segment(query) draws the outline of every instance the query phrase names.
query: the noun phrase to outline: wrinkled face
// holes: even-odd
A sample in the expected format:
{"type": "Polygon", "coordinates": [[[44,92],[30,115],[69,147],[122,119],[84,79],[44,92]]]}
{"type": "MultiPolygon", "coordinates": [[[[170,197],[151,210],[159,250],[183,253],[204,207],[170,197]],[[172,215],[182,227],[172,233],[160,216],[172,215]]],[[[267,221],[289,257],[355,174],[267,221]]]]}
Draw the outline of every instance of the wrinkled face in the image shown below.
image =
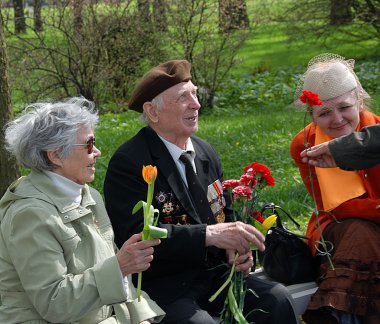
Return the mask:
{"type": "MultiPolygon", "coordinates": [[[[95,162],[97,157],[101,155],[101,152],[94,145],[91,153],[89,154],[86,146],[73,146],[70,155],[64,159],[60,159],[60,162],[56,163],[57,167],[54,171],[59,174],[77,183],[82,185],[93,181],[95,174],[95,162]]],[[[90,128],[83,127],[78,130],[76,144],[86,144],[89,138],[94,137],[94,133],[90,128]]]]}
{"type": "Polygon", "coordinates": [[[178,84],[162,92],[163,105],[162,109],[157,109],[157,120],[155,124],[155,130],[166,139],[175,144],[185,141],[194,133],[198,130],[198,112],[201,106],[200,105],[197,96],[197,88],[191,81],[187,81],[178,84]]]}
{"type": "Polygon", "coordinates": [[[326,134],[335,138],[349,134],[355,131],[359,123],[360,119],[359,113],[363,109],[361,102],[357,98],[354,91],[351,91],[340,96],[323,101],[323,106],[314,106],[312,112],[312,119],[321,129],[326,134]]]}

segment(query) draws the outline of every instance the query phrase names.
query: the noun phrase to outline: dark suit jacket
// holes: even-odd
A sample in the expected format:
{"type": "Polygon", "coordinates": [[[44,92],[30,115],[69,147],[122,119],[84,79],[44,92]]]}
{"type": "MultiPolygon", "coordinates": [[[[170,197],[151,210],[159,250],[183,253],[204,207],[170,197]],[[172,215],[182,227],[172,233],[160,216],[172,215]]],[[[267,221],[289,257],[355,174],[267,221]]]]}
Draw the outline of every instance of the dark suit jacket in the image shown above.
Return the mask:
{"type": "MultiPolygon", "coordinates": [[[[159,226],[167,228],[169,238],[161,240],[161,244],[155,248],[154,259],[149,269],[143,273],[142,287],[156,302],[165,304],[170,302],[186,291],[186,287],[191,286],[196,278],[205,274],[206,265],[211,258],[214,266],[215,262],[224,252],[219,250],[215,253],[215,248],[211,251],[205,247],[205,239],[206,225],[201,222],[202,217],[193,205],[187,189],[173,160],[164,143],[151,128],[145,127],[131,139],[119,147],[111,159],[108,168],[104,185],[105,202],[114,230],[116,243],[119,247],[133,234],[141,231],[143,226],[143,216],[142,212],[132,215],[132,210],[136,203],[141,200],[146,201],[147,186],[142,177],[142,167],[148,165],[157,166],[158,174],[155,184],[153,203],[154,207],[160,210],[160,217],[159,226]]],[[[210,144],[196,137],[191,137],[196,154],[195,162],[199,178],[207,193],[207,187],[218,179],[222,181],[222,170],[220,161],[217,154],[210,144]]]]}
{"type": "Polygon", "coordinates": [[[359,132],[354,132],[349,135],[337,138],[330,142],[329,145],[330,150],[338,166],[344,169],[349,170],[368,169],[380,163],[380,123],[371,126],[365,127],[359,132]]]}

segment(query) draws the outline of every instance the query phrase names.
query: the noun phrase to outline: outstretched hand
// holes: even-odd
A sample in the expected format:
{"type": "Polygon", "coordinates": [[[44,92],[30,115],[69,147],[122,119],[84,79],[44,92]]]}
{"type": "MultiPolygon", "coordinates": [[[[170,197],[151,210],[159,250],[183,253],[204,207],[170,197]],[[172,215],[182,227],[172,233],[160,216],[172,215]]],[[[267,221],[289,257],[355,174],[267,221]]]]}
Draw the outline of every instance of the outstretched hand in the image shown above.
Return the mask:
{"type": "Polygon", "coordinates": [[[337,167],[336,163],[332,155],[331,154],[328,144],[330,142],[325,142],[320,144],[304,150],[300,154],[304,163],[308,163],[310,165],[319,167],[324,168],[330,168],[337,167]]]}

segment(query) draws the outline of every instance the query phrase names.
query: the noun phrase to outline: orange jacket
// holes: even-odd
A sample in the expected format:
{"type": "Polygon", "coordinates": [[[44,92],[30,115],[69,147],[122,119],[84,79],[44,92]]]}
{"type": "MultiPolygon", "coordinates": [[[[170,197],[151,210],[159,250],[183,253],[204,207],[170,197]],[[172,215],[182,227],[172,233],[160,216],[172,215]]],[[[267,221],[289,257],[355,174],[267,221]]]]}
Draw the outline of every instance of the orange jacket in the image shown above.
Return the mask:
{"type": "MultiPolygon", "coordinates": [[[[367,194],[357,198],[351,199],[343,203],[331,211],[336,219],[355,218],[360,218],[369,220],[380,224],[380,164],[369,169],[357,171],[361,178],[366,189],[367,194]]],[[[302,162],[300,154],[305,148],[315,145],[315,131],[316,127],[314,123],[310,123],[294,137],[290,147],[290,151],[291,155],[299,169],[301,176],[310,195],[312,196],[311,185],[309,174],[309,168],[307,164],[302,162]]],[[[320,240],[320,235],[317,226],[317,220],[314,212],[310,218],[308,225],[306,234],[308,238],[307,242],[315,255],[315,251],[314,242],[320,240]]],[[[368,111],[365,111],[360,114],[360,129],[366,126],[375,124],[380,122],[380,117],[368,111]]],[[[313,183],[315,197],[318,210],[323,210],[322,200],[318,181],[314,167],[310,166],[313,183]]],[[[327,225],[335,220],[329,214],[321,212],[318,216],[322,232],[323,232],[327,225]]]]}

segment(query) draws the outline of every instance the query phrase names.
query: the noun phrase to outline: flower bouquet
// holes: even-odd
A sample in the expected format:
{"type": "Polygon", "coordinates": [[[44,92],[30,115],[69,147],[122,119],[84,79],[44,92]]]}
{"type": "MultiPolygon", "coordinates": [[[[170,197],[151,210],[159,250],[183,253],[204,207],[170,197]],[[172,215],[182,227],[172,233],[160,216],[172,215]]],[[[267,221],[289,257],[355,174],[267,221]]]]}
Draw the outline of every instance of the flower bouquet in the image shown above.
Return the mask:
{"type": "MultiPolygon", "coordinates": [[[[265,219],[258,210],[258,199],[260,191],[267,186],[275,186],[275,181],[271,174],[270,170],[264,165],[256,162],[254,162],[244,168],[244,172],[239,180],[225,180],[223,183],[223,190],[228,190],[231,196],[233,212],[232,221],[240,221],[254,226],[264,234],[268,231],[271,226],[276,222],[276,216],[272,215],[265,219]]],[[[228,286],[228,291],[221,317],[224,324],[231,324],[236,322],[240,324],[248,323],[246,318],[249,314],[244,316],[243,312],[245,295],[247,291],[243,272],[235,272],[235,262],[231,266],[229,275],[224,283],[212,297],[208,301],[213,302],[219,294],[228,286]]],[[[250,290],[247,292],[255,294],[255,291],[250,290]]],[[[236,252],[235,261],[239,255],[236,252]]],[[[257,249],[253,245],[252,250],[257,249]]]]}
{"type": "MultiPolygon", "coordinates": [[[[150,165],[146,166],[143,166],[142,173],[143,179],[148,185],[147,198],[147,202],[139,201],[132,210],[132,214],[134,214],[143,207],[144,219],[144,224],[142,234],[142,240],[150,240],[154,238],[167,238],[167,229],[157,227],[159,211],[152,206],[152,202],[154,190],[154,183],[157,177],[157,167],[150,165]],[[155,219],[155,214],[157,214],[155,219]]],[[[138,301],[140,301],[141,292],[142,274],[140,271],[138,274],[138,285],[137,287],[138,301]]]]}

